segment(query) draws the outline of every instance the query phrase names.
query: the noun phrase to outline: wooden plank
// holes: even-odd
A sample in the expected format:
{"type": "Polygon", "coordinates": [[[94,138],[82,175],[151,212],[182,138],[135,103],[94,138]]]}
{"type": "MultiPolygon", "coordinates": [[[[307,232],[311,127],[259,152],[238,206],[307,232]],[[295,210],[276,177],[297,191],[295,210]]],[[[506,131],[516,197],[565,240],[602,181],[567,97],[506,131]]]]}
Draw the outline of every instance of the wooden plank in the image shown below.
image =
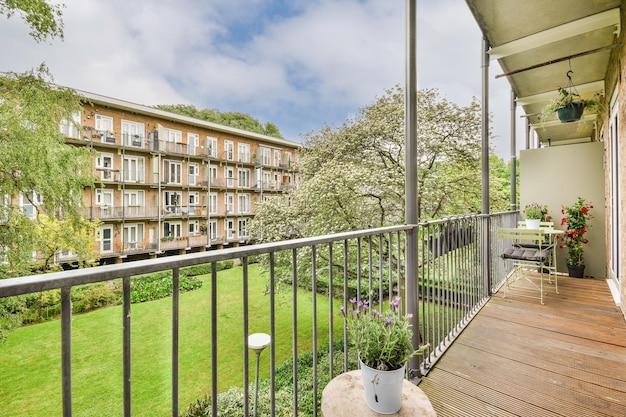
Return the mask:
{"type": "MultiPolygon", "coordinates": [[[[601,280],[559,277],[559,295],[551,293],[551,287],[544,297],[545,305],[541,305],[538,300],[512,296],[512,291],[507,291],[507,298],[502,298],[501,292],[492,298],[463,332],[426,377],[421,382],[420,386],[429,397],[439,416],[489,416],[493,415],[546,416],[626,416],[626,323],[622,314],[614,304],[606,282],[601,280]]],[[[519,292],[528,290],[518,287],[519,292]]]]}

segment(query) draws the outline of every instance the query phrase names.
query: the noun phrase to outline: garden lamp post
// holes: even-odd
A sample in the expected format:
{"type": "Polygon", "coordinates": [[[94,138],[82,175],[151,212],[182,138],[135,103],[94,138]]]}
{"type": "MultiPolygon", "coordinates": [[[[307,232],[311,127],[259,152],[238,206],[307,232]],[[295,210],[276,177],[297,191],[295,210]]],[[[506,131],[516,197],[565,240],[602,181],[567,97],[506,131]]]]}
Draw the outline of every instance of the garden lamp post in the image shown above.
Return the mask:
{"type": "Polygon", "coordinates": [[[248,336],[248,347],[253,350],[256,354],[256,366],[255,385],[255,389],[254,410],[253,408],[254,417],[257,417],[258,389],[259,381],[259,366],[260,356],[262,352],[266,347],[270,345],[271,339],[270,335],[263,333],[255,333],[248,336]]]}

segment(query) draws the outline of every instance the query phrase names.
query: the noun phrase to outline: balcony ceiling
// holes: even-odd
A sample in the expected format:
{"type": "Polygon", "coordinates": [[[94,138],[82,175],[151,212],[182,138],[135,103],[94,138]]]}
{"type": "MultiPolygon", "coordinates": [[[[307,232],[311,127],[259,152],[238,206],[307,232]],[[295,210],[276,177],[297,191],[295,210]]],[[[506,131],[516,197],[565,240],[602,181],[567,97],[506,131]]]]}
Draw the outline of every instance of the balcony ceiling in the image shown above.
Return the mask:
{"type": "Polygon", "coordinates": [[[597,94],[605,95],[605,79],[611,53],[619,38],[621,0],[465,0],[490,45],[490,58],[498,60],[503,72],[495,75],[497,77],[506,76],[524,112],[528,117],[541,141],[545,144],[555,145],[594,140],[597,114],[586,109],[583,122],[561,123],[554,114],[541,123],[539,116],[543,107],[558,96],[557,89],[568,85],[567,73],[571,66],[573,84],[582,98],[589,98],[597,94]]]}

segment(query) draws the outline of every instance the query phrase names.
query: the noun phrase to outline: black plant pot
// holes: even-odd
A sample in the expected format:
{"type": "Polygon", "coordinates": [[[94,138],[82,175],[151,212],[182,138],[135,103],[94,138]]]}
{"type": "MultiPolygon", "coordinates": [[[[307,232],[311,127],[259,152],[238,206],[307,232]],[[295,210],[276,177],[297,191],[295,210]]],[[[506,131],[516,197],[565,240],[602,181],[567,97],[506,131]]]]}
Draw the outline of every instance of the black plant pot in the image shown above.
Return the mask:
{"type": "Polygon", "coordinates": [[[585,265],[567,265],[568,271],[570,277],[580,278],[584,278],[584,273],[585,265]]]}
{"type": "Polygon", "coordinates": [[[580,120],[584,111],[584,106],[580,103],[573,103],[566,106],[562,107],[557,110],[557,114],[561,122],[571,122],[575,121],[580,120]]]}

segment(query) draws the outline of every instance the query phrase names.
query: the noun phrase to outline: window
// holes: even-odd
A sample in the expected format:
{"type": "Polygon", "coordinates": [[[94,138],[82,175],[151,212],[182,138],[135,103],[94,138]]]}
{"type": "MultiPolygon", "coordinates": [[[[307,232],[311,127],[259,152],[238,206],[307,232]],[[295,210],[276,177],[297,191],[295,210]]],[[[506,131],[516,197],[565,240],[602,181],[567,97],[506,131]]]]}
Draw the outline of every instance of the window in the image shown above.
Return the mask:
{"type": "Polygon", "coordinates": [[[190,192],[189,195],[189,214],[198,214],[200,213],[200,209],[199,205],[200,199],[199,192],[190,192]]]}
{"type": "Polygon", "coordinates": [[[63,135],[67,137],[74,138],[80,138],[81,136],[80,128],[81,118],[81,113],[74,113],[71,120],[63,119],[60,125],[60,130],[63,135]]]}
{"type": "Polygon", "coordinates": [[[144,190],[130,190],[124,192],[123,199],[124,211],[126,216],[135,217],[142,216],[144,215],[145,201],[145,194],[144,190]]]}
{"type": "Polygon", "coordinates": [[[262,147],[260,148],[261,156],[261,164],[266,165],[270,165],[270,154],[271,152],[269,148],[262,147]]]}
{"type": "Polygon", "coordinates": [[[249,213],[250,211],[250,198],[249,194],[239,194],[238,197],[238,207],[239,213],[249,213]]]}
{"type": "Polygon", "coordinates": [[[284,155],[285,168],[291,168],[291,153],[289,153],[285,152],[284,155]]]}
{"type": "Polygon", "coordinates": [[[249,188],[250,186],[250,170],[248,169],[239,169],[238,172],[238,184],[240,188],[249,188]]]}
{"type": "Polygon", "coordinates": [[[96,196],[95,201],[97,206],[108,207],[112,207],[114,198],[114,191],[110,189],[96,189],[96,196]]]}
{"type": "Polygon", "coordinates": [[[218,170],[217,166],[213,165],[210,165],[209,170],[209,177],[210,185],[214,186],[217,185],[218,181],[217,180],[217,170],[218,170]]]}
{"type": "Polygon", "coordinates": [[[274,166],[279,167],[280,165],[280,150],[274,150],[274,166]]]}
{"type": "Polygon", "coordinates": [[[97,235],[97,239],[100,243],[100,249],[101,253],[105,253],[109,252],[109,253],[113,251],[112,239],[113,237],[113,229],[111,225],[104,225],[99,228],[97,235]]]}
{"type": "Polygon", "coordinates": [[[188,168],[189,173],[188,174],[188,181],[189,185],[195,185],[196,183],[196,178],[199,174],[199,164],[197,163],[189,163],[188,168]]]}
{"type": "Polygon", "coordinates": [[[231,141],[224,141],[224,147],[225,159],[230,160],[234,160],[234,143],[231,141]]]}
{"type": "Polygon", "coordinates": [[[36,192],[32,191],[27,193],[20,195],[20,206],[22,210],[22,213],[31,218],[36,217],[39,207],[43,202],[43,198],[36,192]]]}
{"type": "Polygon", "coordinates": [[[199,135],[195,133],[188,133],[187,136],[188,151],[189,155],[195,155],[196,153],[196,149],[199,145],[199,135]]]}
{"type": "Polygon", "coordinates": [[[123,242],[125,249],[130,250],[136,250],[143,241],[144,235],[144,226],[141,222],[137,224],[125,224],[123,230],[123,242]]]}
{"type": "Polygon", "coordinates": [[[145,179],[144,157],[139,157],[125,156],[123,162],[123,177],[125,182],[130,182],[143,183],[145,179]]]}
{"type": "Polygon", "coordinates": [[[172,184],[182,184],[182,163],[177,161],[165,160],[164,163],[164,182],[172,184]]]}
{"type": "Polygon", "coordinates": [[[163,225],[164,229],[163,230],[163,236],[170,236],[175,238],[178,237],[182,237],[182,223],[180,222],[164,222],[163,225]]]}
{"type": "Polygon", "coordinates": [[[105,181],[112,181],[114,178],[112,174],[114,170],[114,159],[112,153],[100,153],[96,158],[96,170],[101,172],[101,179],[105,181]]]}
{"type": "Polygon", "coordinates": [[[271,186],[271,173],[266,171],[263,171],[262,174],[262,185],[263,189],[269,189],[271,186]]]}
{"type": "Polygon", "coordinates": [[[218,198],[217,197],[217,193],[210,193],[209,196],[209,213],[212,214],[216,214],[218,213],[217,206],[217,202],[218,198]]]}
{"type": "Polygon", "coordinates": [[[143,140],[145,136],[145,129],[143,123],[134,122],[125,120],[122,120],[121,123],[123,144],[126,146],[137,147],[143,147],[143,140]]]}
{"type": "Polygon", "coordinates": [[[233,187],[234,185],[235,176],[234,171],[235,171],[233,167],[227,167],[229,166],[225,167],[225,173],[226,183],[228,187],[233,187]]]}
{"type": "Polygon", "coordinates": [[[240,238],[249,236],[248,235],[247,227],[248,223],[248,219],[239,219],[238,222],[238,235],[240,238]]]}
{"type": "Polygon", "coordinates": [[[166,133],[166,141],[172,143],[182,143],[182,132],[178,130],[170,129],[165,129],[166,133]]]}
{"type": "Polygon", "coordinates": [[[239,162],[248,163],[250,162],[250,145],[248,144],[239,143],[238,146],[238,160],[239,162]]]}
{"type": "Polygon", "coordinates": [[[234,211],[234,195],[231,193],[226,193],[225,196],[225,203],[226,213],[233,213],[234,211]]]}
{"type": "Polygon", "coordinates": [[[208,222],[209,228],[208,227],[209,238],[211,240],[216,240],[217,238],[217,221],[210,221],[208,222]]]}
{"type": "Polygon", "coordinates": [[[235,235],[234,225],[234,221],[231,219],[226,219],[224,224],[225,226],[225,230],[227,239],[233,239],[235,235]]]}
{"type": "Polygon", "coordinates": [[[167,213],[171,213],[178,214],[180,213],[180,209],[182,202],[182,192],[164,191],[164,207],[167,213]]]}
{"type": "Polygon", "coordinates": [[[95,123],[95,128],[97,131],[104,132],[113,132],[113,118],[108,116],[104,116],[97,113],[95,123]]]}
{"type": "Polygon", "coordinates": [[[213,137],[208,137],[206,138],[207,144],[207,152],[208,156],[213,158],[217,158],[217,138],[213,137]]]}
{"type": "Polygon", "coordinates": [[[195,235],[199,233],[200,232],[200,228],[199,221],[197,220],[193,220],[188,222],[188,234],[191,235],[195,235]]]}

